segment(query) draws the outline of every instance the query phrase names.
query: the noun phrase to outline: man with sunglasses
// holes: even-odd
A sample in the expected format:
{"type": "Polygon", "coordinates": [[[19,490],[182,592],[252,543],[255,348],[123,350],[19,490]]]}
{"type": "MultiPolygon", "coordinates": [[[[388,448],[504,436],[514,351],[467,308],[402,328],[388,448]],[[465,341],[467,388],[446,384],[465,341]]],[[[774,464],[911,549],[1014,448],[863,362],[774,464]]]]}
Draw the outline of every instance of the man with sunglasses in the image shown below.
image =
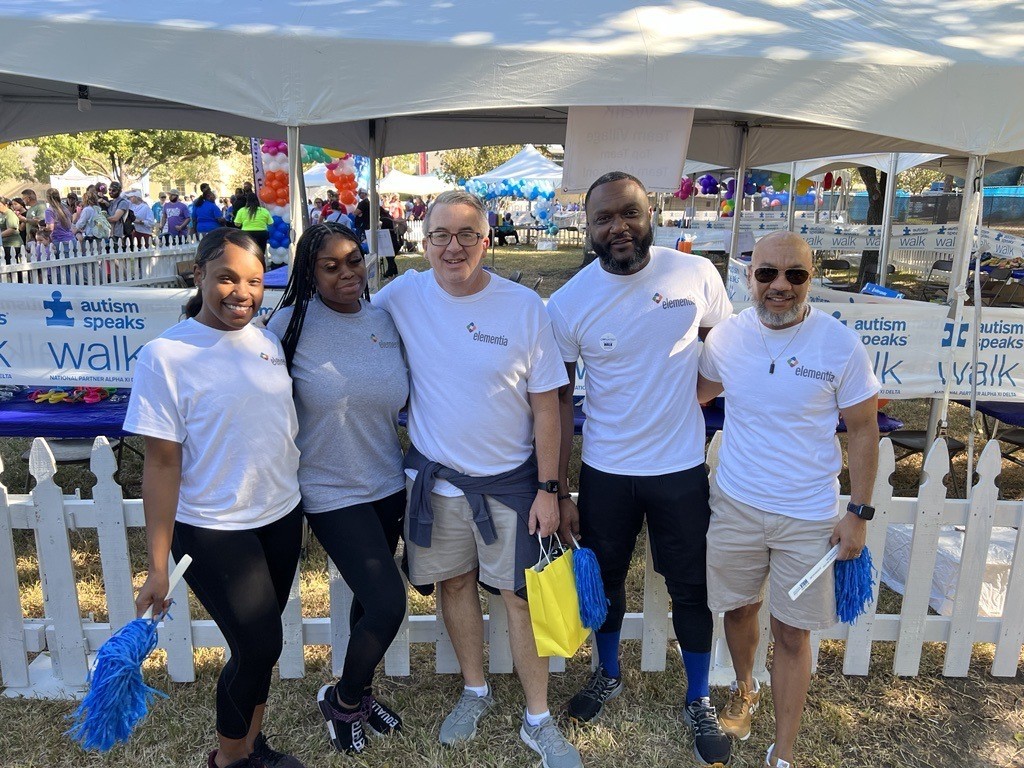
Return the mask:
{"type": "Polygon", "coordinates": [[[751,673],[759,637],[758,614],[769,579],[771,626],[775,642],[771,678],[775,715],[775,740],[765,759],[770,768],[791,766],[795,741],[810,679],[811,665],[810,632],[830,627],[837,621],[832,568],[793,602],[786,593],[835,543],[840,545],[839,559],[857,558],[864,545],[878,455],[877,396],[879,389],[867,352],[856,334],[830,315],[807,304],[813,262],[808,244],[793,232],[776,232],[759,240],[753,251],[749,284],[753,306],[716,327],[707,337],[700,360],[698,398],[703,403],[724,391],[726,398],[725,421],[717,471],[711,491],[712,520],[707,536],[707,566],[710,609],[725,612],[724,630],[737,676],[720,720],[727,733],[743,741],[750,736],[752,714],[759,706],[760,690],[751,673]],[[834,433],[841,414],[847,426],[851,502],[843,515],[836,514],[843,455],[834,433]]]}
{"type": "MultiPolygon", "coordinates": [[[[651,212],[646,190],[638,179],[621,171],[598,177],[586,195],[587,234],[598,257],[551,297],[547,308],[571,383],[580,357],[586,367],[586,396],[578,513],[566,489],[560,496],[563,534],[581,533],[584,544],[595,551],[610,602],[607,619],[594,637],[600,663],[587,684],[568,703],[569,716],[578,722],[591,722],[624,687],[619,667],[619,638],[625,610],[625,582],[636,541],[646,518],[655,569],[664,576],[672,602],[673,622],[688,680],[682,719],[693,732],[694,754],[702,764],[728,764],[731,742],[721,730],[708,688],[714,618],[706,605],[705,539],[710,513],[704,451],[705,426],[695,393],[700,338],[732,313],[720,274],[709,260],[652,245],[651,212]]],[[[566,484],[573,433],[573,387],[561,393],[562,446],[559,481],[566,484]]]]}
{"type": "Polygon", "coordinates": [[[507,612],[513,662],[527,698],[519,736],[551,768],[579,768],[581,756],[559,731],[547,705],[548,660],[538,656],[525,595],[525,569],[539,561],[539,536],[551,536],[558,528],[559,389],[567,380],[543,304],[537,293],[482,269],[488,242],[487,214],[478,198],[460,190],[441,193],[426,213],[424,247],[431,271],[405,273],[377,292],[373,303],[391,313],[404,343],[410,372],[409,432],[411,443],[406,459],[409,499],[405,535],[410,582],[419,587],[439,583],[443,618],[463,675],[465,689],[440,728],[440,742],[450,746],[474,738],[479,719],[496,703],[483,672],[483,622],[477,582],[500,594],[507,612]]]}

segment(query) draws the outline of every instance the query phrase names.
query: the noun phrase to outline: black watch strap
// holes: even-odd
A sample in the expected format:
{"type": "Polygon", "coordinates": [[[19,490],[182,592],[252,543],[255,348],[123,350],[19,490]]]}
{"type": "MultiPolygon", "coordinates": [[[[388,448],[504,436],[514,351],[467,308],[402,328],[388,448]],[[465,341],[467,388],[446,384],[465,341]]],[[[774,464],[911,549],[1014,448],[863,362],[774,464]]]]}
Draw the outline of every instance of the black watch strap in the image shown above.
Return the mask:
{"type": "Polygon", "coordinates": [[[560,483],[556,480],[551,480],[547,481],[542,481],[537,483],[537,489],[543,491],[554,494],[558,494],[560,491],[560,483]]]}
{"type": "Polygon", "coordinates": [[[874,518],[875,512],[875,508],[869,505],[858,505],[851,502],[847,506],[847,511],[854,514],[863,520],[868,521],[874,518]]]}

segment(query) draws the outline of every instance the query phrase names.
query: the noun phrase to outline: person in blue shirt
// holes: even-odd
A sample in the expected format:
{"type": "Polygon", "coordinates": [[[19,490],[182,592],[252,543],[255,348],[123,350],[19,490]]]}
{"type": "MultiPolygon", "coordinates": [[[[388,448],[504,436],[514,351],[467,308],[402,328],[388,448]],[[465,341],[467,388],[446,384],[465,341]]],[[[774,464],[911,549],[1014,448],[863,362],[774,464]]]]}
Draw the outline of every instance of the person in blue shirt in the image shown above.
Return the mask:
{"type": "Polygon", "coordinates": [[[224,219],[223,214],[216,201],[216,193],[211,189],[207,189],[195,202],[192,213],[193,228],[197,234],[202,235],[224,225],[224,219]]]}
{"type": "Polygon", "coordinates": [[[166,203],[167,197],[166,193],[160,192],[158,196],[158,200],[153,203],[151,207],[153,212],[154,218],[156,222],[161,222],[164,204],[166,203]]]}

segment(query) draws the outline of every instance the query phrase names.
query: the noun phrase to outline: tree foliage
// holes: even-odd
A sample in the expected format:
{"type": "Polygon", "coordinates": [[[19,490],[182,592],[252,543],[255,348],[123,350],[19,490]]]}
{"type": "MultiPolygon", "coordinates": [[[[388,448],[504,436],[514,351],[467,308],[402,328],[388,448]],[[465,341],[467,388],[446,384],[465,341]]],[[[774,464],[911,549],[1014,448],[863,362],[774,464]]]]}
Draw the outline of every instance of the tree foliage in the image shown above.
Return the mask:
{"type": "Polygon", "coordinates": [[[908,190],[913,194],[919,194],[924,190],[928,189],[933,182],[943,182],[946,178],[946,174],[938,171],[917,167],[899,173],[897,176],[897,185],[898,189],[908,190]]]}
{"type": "Polygon", "coordinates": [[[407,174],[418,174],[419,170],[419,153],[406,154],[391,156],[384,159],[385,168],[397,170],[407,174]]]}
{"type": "Polygon", "coordinates": [[[439,175],[449,181],[454,182],[460,179],[465,179],[485,173],[506,162],[522,150],[523,144],[515,145],[495,145],[491,146],[449,150],[441,153],[439,175]]]}
{"type": "Polygon", "coordinates": [[[34,173],[37,179],[45,180],[52,174],[62,174],[73,162],[85,173],[105,176],[126,186],[148,173],[168,164],[246,151],[247,141],[241,138],[181,131],[161,130],[116,130],[57,135],[41,138],[35,142],[39,149],[34,162],[34,173]]]}
{"type": "Polygon", "coordinates": [[[0,148],[0,179],[5,180],[20,180],[29,178],[29,171],[22,160],[15,146],[8,144],[0,148]]]}

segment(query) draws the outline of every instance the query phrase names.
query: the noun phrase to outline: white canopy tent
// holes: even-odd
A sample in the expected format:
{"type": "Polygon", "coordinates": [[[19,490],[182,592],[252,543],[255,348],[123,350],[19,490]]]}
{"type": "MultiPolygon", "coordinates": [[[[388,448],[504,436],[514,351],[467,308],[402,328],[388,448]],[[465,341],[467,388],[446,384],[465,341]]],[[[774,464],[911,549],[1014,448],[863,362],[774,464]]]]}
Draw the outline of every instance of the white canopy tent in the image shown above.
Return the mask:
{"type": "Polygon", "coordinates": [[[438,194],[444,191],[454,189],[455,185],[441,179],[435,174],[416,175],[408,174],[393,168],[377,185],[377,191],[382,194],[404,194],[425,197],[438,194]]]}
{"type": "Polygon", "coordinates": [[[327,166],[322,163],[317,163],[304,172],[303,179],[306,188],[309,189],[327,186],[331,186],[326,177],[327,166]]]}
{"type": "Polygon", "coordinates": [[[562,183],[562,167],[552,161],[539,152],[532,144],[526,144],[521,151],[504,163],[485,173],[472,178],[473,181],[485,183],[499,183],[503,181],[548,182],[558,186],[562,183]]]}

